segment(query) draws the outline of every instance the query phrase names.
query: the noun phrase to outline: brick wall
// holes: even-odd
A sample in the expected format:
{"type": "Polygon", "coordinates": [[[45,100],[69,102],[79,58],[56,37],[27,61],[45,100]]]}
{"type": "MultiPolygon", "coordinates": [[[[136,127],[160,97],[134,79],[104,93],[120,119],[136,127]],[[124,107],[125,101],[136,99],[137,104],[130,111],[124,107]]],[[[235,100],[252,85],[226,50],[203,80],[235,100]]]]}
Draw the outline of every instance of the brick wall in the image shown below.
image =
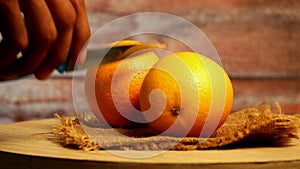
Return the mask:
{"type": "MultiPolygon", "coordinates": [[[[235,98],[233,107],[233,111],[246,107],[257,105],[264,101],[273,103],[277,101],[281,103],[283,111],[290,113],[300,112],[300,5],[300,1],[296,0],[243,0],[204,0],[200,1],[196,0],[142,0],[86,0],[89,13],[89,21],[93,32],[107,23],[122,16],[134,13],[147,11],[164,12],[176,15],[186,19],[198,27],[209,37],[219,54],[225,69],[229,74],[233,82],[235,93],[235,98]]],[[[55,77],[45,81],[39,81],[32,79],[21,80],[16,82],[0,82],[0,115],[2,120],[1,123],[39,118],[52,117],[54,112],[61,111],[69,114],[73,112],[71,77],[55,77]]],[[[138,29],[139,24],[136,22],[129,25],[133,29],[138,29]]],[[[170,46],[171,50],[181,48],[174,44],[170,46]]],[[[83,94],[75,97],[85,97],[83,94]]]]}

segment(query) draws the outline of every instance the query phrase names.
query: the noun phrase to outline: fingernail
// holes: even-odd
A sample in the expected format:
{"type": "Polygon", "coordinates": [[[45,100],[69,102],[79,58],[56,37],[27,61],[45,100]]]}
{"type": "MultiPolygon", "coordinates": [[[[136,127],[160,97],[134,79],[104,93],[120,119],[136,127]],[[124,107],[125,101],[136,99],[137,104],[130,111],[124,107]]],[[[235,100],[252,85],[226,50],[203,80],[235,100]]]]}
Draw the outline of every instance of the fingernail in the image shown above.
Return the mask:
{"type": "Polygon", "coordinates": [[[45,71],[41,71],[34,73],[34,75],[35,77],[40,80],[44,80],[48,78],[49,76],[50,78],[51,73],[52,75],[53,70],[43,70],[45,71]]]}
{"type": "Polygon", "coordinates": [[[84,49],[83,50],[80,54],[76,61],[76,64],[83,64],[85,62],[87,55],[87,49],[86,48],[84,49]]]}

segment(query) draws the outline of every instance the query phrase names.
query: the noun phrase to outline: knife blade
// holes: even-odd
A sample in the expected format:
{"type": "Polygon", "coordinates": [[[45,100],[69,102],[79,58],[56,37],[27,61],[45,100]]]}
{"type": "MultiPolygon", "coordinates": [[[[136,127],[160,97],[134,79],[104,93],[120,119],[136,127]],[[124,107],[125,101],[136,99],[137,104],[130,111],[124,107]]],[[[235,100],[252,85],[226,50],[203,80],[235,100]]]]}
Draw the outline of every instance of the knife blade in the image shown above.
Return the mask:
{"type": "Polygon", "coordinates": [[[63,64],[58,67],[57,70],[61,73],[72,71],[80,70],[84,70],[89,68],[94,67],[105,64],[124,59],[133,53],[138,51],[140,50],[147,49],[151,48],[162,49],[166,48],[166,45],[161,43],[132,43],[124,45],[125,44],[119,44],[113,45],[114,43],[107,45],[107,47],[98,49],[93,49],[87,50],[87,54],[85,62],[82,64],[77,64],[77,65],[69,59],[63,64]]]}
{"type": "MultiPolygon", "coordinates": [[[[131,45],[129,46],[115,47],[109,48],[93,49],[87,50],[87,55],[84,63],[82,64],[77,64],[73,62],[68,58],[66,62],[61,65],[57,68],[57,71],[61,73],[72,71],[79,70],[87,69],[92,67],[99,66],[99,62],[101,64],[109,63],[115,61],[117,61],[117,56],[121,53],[122,53],[132,46],[131,45]]],[[[123,58],[118,58],[121,59],[123,58]]]]}

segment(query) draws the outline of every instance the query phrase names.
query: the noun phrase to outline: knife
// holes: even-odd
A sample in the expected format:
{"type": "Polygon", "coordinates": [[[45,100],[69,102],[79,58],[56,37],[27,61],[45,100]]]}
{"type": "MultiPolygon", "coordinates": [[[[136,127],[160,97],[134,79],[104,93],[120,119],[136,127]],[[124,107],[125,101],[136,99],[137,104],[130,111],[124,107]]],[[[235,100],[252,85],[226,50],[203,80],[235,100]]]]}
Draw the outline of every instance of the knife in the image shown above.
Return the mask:
{"type": "MultiPolygon", "coordinates": [[[[130,44],[129,46],[115,47],[109,48],[93,49],[87,50],[87,54],[86,59],[84,63],[80,65],[79,64],[77,65],[72,61],[71,61],[69,56],[67,60],[67,61],[61,65],[57,68],[57,71],[62,74],[65,72],[80,70],[87,69],[92,67],[99,66],[99,62],[101,61],[100,65],[107,63],[113,62],[118,60],[117,58],[119,55],[120,54],[125,52],[128,48],[132,47],[130,44]]],[[[119,58],[119,60],[121,59],[123,58],[119,58]]]]}
{"type": "Polygon", "coordinates": [[[84,70],[93,67],[97,67],[97,66],[109,63],[116,61],[121,60],[129,56],[135,52],[146,49],[154,48],[158,49],[162,49],[166,48],[166,45],[161,43],[141,43],[137,41],[125,40],[129,43],[124,44],[124,41],[120,41],[110,44],[103,48],[97,49],[93,49],[87,50],[87,56],[85,62],[82,64],[74,65],[76,64],[69,59],[64,63],[57,68],[58,72],[62,73],[72,71],[80,70],[84,70]]]}
{"type": "MultiPolygon", "coordinates": [[[[87,50],[87,54],[85,62],[82,64],[77,64],[72,61],[71,61],[70,57],[62,64],[58,67],[57,66],[57,70],[60,74],[64,74],[66,72],[84,70],[94,67],[120,60],[121,60],[136,52],[140,50],[154,48],[158,49],[162,49],[166,48],[166,45],[161,43],[143,43],[138,41],[132,40],[123,40],[121,41],[117,41],[109,44],[103,47],[101,47],[97,49],[89,49],[87,50]]],[[[20,76],[13,79],[5,80],[0,79],[0,81],[5,81],[21,79],[25,78],[32,77],[32,74],[25,74],[20,76]]]]}

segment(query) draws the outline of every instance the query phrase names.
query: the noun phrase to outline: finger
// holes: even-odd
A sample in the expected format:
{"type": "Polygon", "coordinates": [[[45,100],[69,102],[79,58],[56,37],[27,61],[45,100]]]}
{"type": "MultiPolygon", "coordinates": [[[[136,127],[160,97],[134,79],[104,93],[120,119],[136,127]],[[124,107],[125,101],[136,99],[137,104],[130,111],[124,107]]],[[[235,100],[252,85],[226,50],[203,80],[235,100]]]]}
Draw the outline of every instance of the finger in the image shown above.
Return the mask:
{"type": "Polygon", "coordinates": [[[52,72],[52,71],[65,61],[67,60],[67,58],[70,48],[72,40],[73,30],[74,25],[76,20],[76,13],[70,1],[52,0],[46,0],[46,2],[51,13],[57,29],[58,36],[49,53],[47,57],[43,62],[35,73],[36,78],[40,79],[44,79],[48,77],[52,72]]]}
{"type": "Polygon", "coordinates": [[[20,5],[22,10],[24,14],[26,27],[28,32],[29,42],[28,48],[23,52],[23,56],[19,59],[14,62],[12,66],[8,67],[9,71],[1,72],[2,73],[8,74],[12,77],[19,77],[17,76],[33,73],[40,65],[45,58],[49,50],[56,39],[57,35],[55,25],[49,10],[46,4],[43,0],[19,0],[20,5]]]}
{"type": "MultiPolygon", "coordinates": [[[[87,16],[84,0],[71,0],[71,4],[72,3],[77,15],[77,17],[76,22],[74,27],[73,38],[71,46],[70,53],[71,60],[74,64],[75,63],[82,49],[89,38],[90,36],[90,30],[88,21],[87,16]]],[[[83,56],[85,55],[80,55],[83,56]]]]}
{"type": "Polygon", "coordinates": [[[0,56],[1,60],[0,65],[0,70],[3,69],[12,63],[18,58],[16,57],[18,53],[26,48],[28,44],[28,40],[27,33],[23,17],[22,17],[18,2],[17,0],[12,0],[10,1],[1,1],[0,8],[0,16],[1,20],[0,25],[0,31],[3,39],[0,44],[0,56]]]}

